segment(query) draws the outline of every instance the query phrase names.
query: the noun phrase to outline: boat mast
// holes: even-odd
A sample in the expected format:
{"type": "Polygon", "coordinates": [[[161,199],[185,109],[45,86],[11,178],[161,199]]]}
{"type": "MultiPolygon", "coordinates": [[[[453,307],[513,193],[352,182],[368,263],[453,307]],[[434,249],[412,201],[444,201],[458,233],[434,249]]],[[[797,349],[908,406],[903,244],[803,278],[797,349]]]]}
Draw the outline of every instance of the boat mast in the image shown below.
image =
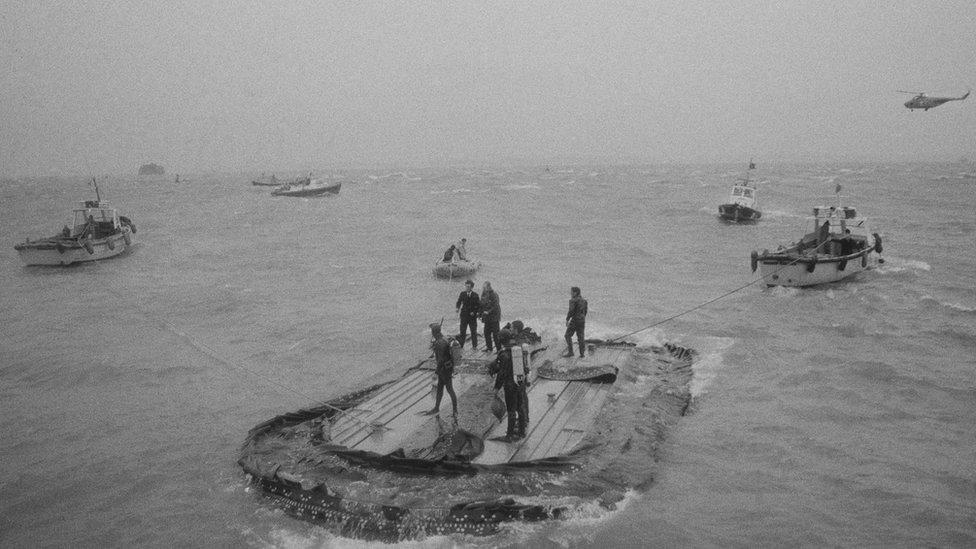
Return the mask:
{"type": "Polygon", "coordinates": [[[96,194],[96,199],[99,204],[100,202],[100,195],[96,180],[94,176],[92,176],[91,183],[91,185],[96,194]]]}

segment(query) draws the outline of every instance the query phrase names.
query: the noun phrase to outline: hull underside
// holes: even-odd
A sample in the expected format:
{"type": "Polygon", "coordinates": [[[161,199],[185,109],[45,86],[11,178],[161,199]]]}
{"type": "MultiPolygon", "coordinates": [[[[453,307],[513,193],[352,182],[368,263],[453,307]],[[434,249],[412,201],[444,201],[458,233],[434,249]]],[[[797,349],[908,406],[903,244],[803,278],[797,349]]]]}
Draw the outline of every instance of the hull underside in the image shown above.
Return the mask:
{"type": "MultiPolygon", "coordinates": [[[[460,403],[457,419],[450,419],[450,398],[445,394],[441,415],[429,416],[420,413],[433,405],[434,371],[429,358],[396,379],[347,396],[322,407],[281,416],[256,427],[250,433],[239,462],[266,496],[294,515],[327,525],[344,535],[366,539],[398,540],[445,534],[491,535],[505,522],[561,519],[577,505],[591,504],[600,494],[594,491],[586,501],[587,490],[605,490],[586,486],[586,475],[602,478],[597,472],[636,443],[629,436],[624,440],[607,439],[601,421],[608,422],[607,410],[620,405],[621,384],[634,383],[634,346],[591,342],[587,358],[563,358],[555,351],[536,343],[528,395],[529,422],[525,437],[516,441],[493,440],[506,433],[507,416],[496,408],[492,377],[486,372],[495,355],[482,349],[466,350],[452,382],[460,403]]],[[[680,418],[688,404],[692,353],[680,347],[656,348],[647,360],[663,379],[674,378],[674,383],[653,392],[638,415],[660,429],[680,418]]],[[[648,452],[640,452],[640,469],[646,473],[648,452]]],[[[615,427],[628,428],[617,415],[611,414],[615,427]]]]}

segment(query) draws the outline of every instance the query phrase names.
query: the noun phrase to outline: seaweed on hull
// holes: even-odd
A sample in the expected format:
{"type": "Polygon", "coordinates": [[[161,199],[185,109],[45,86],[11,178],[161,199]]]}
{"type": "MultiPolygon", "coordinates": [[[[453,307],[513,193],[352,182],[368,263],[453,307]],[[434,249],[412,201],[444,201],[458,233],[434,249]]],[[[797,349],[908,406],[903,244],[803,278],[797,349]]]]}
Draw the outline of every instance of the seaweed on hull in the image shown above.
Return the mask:
{"type": "Polygon", "coordinates": [[[238,463],[264,495],[288,513],[322,525],[343,536],[394,541],[449,534],[492,535],[509,523],[567,519],[596,506],[612,509],[628,489],[645,489],[654,478],[656,456],[667,429],[679,420],[689,404],[694,351],[672,344],[661,347],[640,347],[627,343],[587,340],[587,359],[560,357],[561,346],[526,340],[523,348],[531,358],[528,430],[520,441],[499,441],[495,435],[505,432],[506,420],[492,413],[497,397],[489,371],[496,354],[465,348],[455,367],[454,385],[459,400],[459,417],[417,415],[430,407],[434,367],[430,357],[403,372],[390,373],[392,380],[367,387],[320,405],[275,417],[254,427],[245,440],[238,463]]]}

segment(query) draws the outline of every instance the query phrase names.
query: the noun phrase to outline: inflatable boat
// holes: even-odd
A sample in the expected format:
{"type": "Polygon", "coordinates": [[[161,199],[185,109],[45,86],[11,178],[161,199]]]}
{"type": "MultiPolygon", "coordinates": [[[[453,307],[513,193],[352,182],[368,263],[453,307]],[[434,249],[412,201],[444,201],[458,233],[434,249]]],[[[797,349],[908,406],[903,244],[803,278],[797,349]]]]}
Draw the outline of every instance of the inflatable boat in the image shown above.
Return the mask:
{"type": "Polygon", "coordinates": [[[480,268],[481,263],[477,261],[455,259],[451,261],[438,261],[433,268],[433,273],[435,277],[442,278],[452,278],[467,277],[475,273],[480,268]]]}

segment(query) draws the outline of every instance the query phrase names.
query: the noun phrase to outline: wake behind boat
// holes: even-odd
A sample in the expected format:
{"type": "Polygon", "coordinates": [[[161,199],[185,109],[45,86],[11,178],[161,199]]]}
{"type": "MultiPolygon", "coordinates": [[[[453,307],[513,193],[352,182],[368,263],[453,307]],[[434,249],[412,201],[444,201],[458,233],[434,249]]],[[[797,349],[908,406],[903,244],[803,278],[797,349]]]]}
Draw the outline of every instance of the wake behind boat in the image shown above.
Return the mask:
{"type": "Polygon", "coordinates": [[[751,255],[751,264],[753,273],[758,267],[767,286],[780,286],[803,287],[834,282],[853,276],[869,267],[869,255],[873,252],[880,254],[882,250],[881,237],[876,233],[868,234],[865,220],[858,217],[855,208],[840,205],[840,196],[836,206],[818,206],[813,209],[814,226],[812,232],[805,235],[797,242],[788,247],[771,252],[765,249],[761,255],[754,250],[751,255]]]}
{"type": "Polygon", "coordinates": [[[130,219],[117,213],[116,209],[99,198],[97,186],[93,178],[92,185],[96,193],[96,200],[85,201],[73,210],[74,218],[72,227],[65,226],[60,234],[36,240],[29,239],[14,246],[20,257],[27,265],[69,265],[74,263],[100,260],[120,255],[132,246],[136,228],[130,219]]]}
{"type": "Polygon", "coordinates": [[[306,177],[293,182],[284,184],[279,186],[270,193],[275,196],[287,196],[306,197],[327,194],[338,194],[341,187],[341,182],[331,182],[319,179],[314,179],[310,177],[306,177]]]}
{"type": "Polygon", "coordinates": [[[567,519],[595,505],[611,509],[624,493],[653,479],[652,463],[665,430],[682,416],[690,400],[693,352],[677,346],[638,348],[632,344],[589,340],[587,358],[567,358],[526,329],[516,346],[530,360],[529,421],[524,438],[512,441],[497,436],[505,432],[504,406],[499,411],[490,370],[496,356],[481,349],[467,350],[455,363],[454,386],[459,402],[457,419],[420,414],[432,404],[435,362],[430,357],[385,382],[346,395],[321,406],[276,417],[251,429],[238,462],[267,497],[293,515],[322,524],[344,536],[391,541],[454,533],[491,535],[507,522],[567,519]]]}

